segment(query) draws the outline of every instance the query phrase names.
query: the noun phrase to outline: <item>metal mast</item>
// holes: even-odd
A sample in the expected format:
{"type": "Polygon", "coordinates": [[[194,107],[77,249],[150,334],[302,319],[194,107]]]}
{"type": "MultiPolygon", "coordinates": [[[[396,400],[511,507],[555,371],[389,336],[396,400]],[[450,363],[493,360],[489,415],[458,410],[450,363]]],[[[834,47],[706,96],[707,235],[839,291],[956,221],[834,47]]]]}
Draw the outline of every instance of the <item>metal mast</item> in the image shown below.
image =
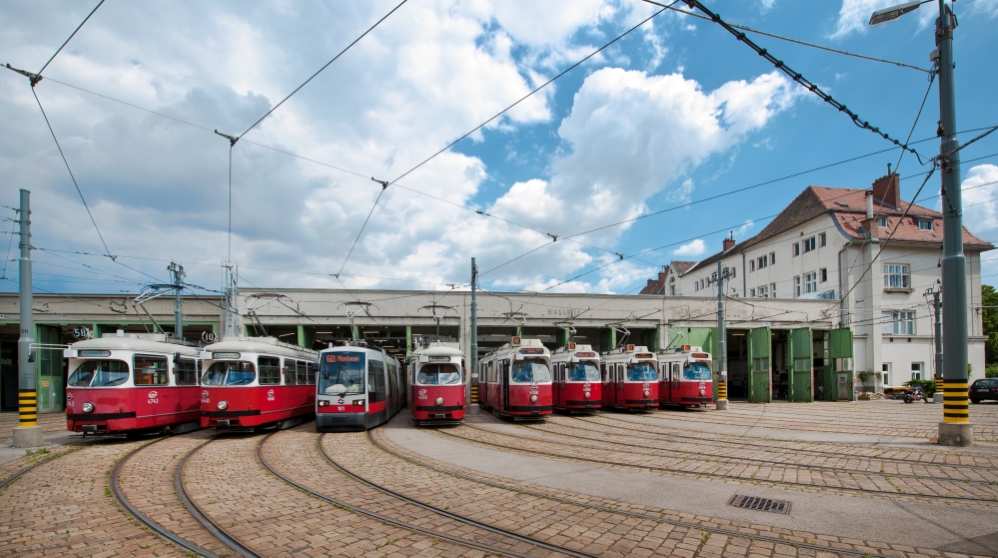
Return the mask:
{"type": "Polygon", "coordinates": [[[30,220],[30,191],[21,188],[20,193],[19,223],[20,227],[19,292],[20,316],[19,326],[20,334],[18,342],[19,400],[19,426],[13,429],[13,447],[39,447],[42,443],[42,429],[37,424],[37,397],[34,358],[31,352],[31,346],[34,342],[33,301],[30,220]]]}

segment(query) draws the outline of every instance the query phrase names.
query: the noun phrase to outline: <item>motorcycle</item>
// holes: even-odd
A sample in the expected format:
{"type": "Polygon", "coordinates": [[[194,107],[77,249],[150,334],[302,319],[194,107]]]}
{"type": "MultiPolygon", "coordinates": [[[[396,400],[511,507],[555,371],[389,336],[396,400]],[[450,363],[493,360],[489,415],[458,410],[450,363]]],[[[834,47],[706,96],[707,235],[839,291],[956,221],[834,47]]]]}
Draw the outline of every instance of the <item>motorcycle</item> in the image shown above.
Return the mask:
{"type": "Polygon", "coordinates": [[[903,401],[907,404],[912,403],[917,400],[920,400],[926,403],[928,402],[924,392],[921,388],[916,386],[910,390],[904,393],[903,397],[903,401]]]}

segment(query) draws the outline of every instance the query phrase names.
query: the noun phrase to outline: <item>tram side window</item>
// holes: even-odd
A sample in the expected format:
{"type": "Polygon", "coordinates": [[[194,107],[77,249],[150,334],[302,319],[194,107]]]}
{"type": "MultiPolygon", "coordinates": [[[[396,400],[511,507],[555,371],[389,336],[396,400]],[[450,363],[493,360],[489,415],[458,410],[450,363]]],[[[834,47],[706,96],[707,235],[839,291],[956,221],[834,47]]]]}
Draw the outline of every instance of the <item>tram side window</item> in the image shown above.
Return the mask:
{"type": "Polygon", "coordinates": [[[306,384],[310,384],[309,370],[306,361],[296,361],[297,376],[297,380],[298,384],[302,385],[306,384]]]}
{"type": "Polygon", "coordinates": [[[280,383],[281,370],[280,363],[280,359],[276,357],[266,357],[262,356],[258,358],[259,382],[262,385],[276,385],[280,383]]]}
{"type": "Polygon", "coordinates": [[[375,360],[369,361],[368,393],[369,403],[384,401],[386,397],[385,387],[385,367],[384,362],[375,360]]]}
{"type": "Polygon", "coordinates": [[[136,355],[134,358],[134,381],[135,385],[169,385],[167,360],[166,357],[158,356],[150,356],[136,355]]]}
{"type": "Polygon", "coordinates": [[[197,383],[198,374],[197,365],[197,360],[180,358],[176,361],[175,368],[175,380],[177,385],[193,385],[197,383]]]}
{"type": "Polygon", "coordinates": [[[675,361],[672,365],[672,374],[671,378],[676,381],[678,381],[680,376],[680,372],[681,364],[675,361]]]}
{"type": "Polygon", "coordinates": [[[297,385],[297,371],[294,360],[286,358],[284,361],[284,375],[285,385],[297,385]]]}
{"type": "Polygon", "coordinates": [[[127,363],[117,360],[88,360],[82,362],[69,377],[68,383],[69,387],[106,387],[119,385],[128,380],[129,370],[127,363]]]}

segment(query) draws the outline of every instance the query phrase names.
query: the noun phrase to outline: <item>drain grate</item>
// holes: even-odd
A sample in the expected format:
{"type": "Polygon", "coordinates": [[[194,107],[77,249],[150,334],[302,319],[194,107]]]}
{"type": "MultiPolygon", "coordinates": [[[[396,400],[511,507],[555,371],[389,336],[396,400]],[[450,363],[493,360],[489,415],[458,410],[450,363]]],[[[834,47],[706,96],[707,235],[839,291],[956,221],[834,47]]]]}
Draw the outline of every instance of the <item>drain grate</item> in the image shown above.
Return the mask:
{"type": "Polygon", "coordinates": [[[784,501],[736,494],[729,500],[728,505],[741,508],[776,513],[789,514],[791,503],[788,501],[784,501]]]}

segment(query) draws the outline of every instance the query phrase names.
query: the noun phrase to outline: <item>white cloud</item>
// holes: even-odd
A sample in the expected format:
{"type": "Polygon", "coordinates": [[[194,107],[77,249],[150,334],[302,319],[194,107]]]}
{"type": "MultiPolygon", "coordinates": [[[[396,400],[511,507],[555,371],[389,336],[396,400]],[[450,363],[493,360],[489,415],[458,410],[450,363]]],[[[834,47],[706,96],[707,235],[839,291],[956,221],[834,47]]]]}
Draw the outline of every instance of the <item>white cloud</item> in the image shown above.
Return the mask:
{"type": "Polygon", "coordinates": [[[746,220],[744,224],[735,231],[735,235],[740,238],[742,238],[752,229],[753,229],[755,224],[753,220],[746,220]]]}
{"type": "MultiPolygon", "coordinates": [[[[984,240],[993,241],[998,239],[998,183],[998,165],[990,164],[983,164],[972,167],[967,173],[962,183],[963,193],[962,199],[964,208],[963,222],[965,227],[974,235],[984,240]]],[[[982,259],[982,283],[994,285],[998,282],[998,261],[983,261],[993,259],[989,251],[982,259]]]]}
{"type": "Polygon", "coordinates": [[[969,12],[991,18],[998,18],[998,0],[973,0],[970,4],[969,12]]]}
{"type": "Polygon", "coordinates": [[[696,239],[683,245],[671,253],[674,255],[684,257],[698,257],[706,252],[706,243],[701,239],[696,239]]]}
{"type": "MultiPolygon", "coordinates": [[[[868,28],[869,16],[875,11],[897,4],[897,0],[843,0],[835,30],[829,37],[834,39],[842,38],[854,32],[865,32],[868,28]]],[[[922,11],[930,11],[923,8],[922,11]]]]}

